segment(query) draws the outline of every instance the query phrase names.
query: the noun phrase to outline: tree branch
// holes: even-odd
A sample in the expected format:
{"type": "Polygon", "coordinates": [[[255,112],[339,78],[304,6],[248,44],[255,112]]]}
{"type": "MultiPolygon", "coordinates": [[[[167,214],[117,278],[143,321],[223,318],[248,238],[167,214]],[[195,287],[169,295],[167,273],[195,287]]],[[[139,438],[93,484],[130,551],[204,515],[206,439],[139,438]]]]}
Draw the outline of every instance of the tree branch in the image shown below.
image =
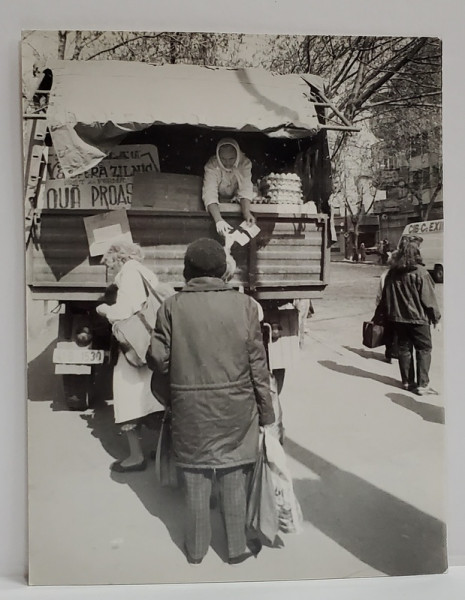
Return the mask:
{"type": "Polygon", "coordinates": [[[410,61],[412,57],[416,55],[426,42],[426,38],[420,38],[414,46],[399,60],[393,65],[391,73],[386,73],[376,81],[371,84],[354,102],[354,106],[355,110],[359,110],[364,103],[365,102],[388,81],[392,78],[394,73],[399,71],[402,67],[410,61]]]}
{"type": "Polygon", "coordinates": [[[159,33],[152,35],[142,35],[126,40],[115,45],[110,48],[102,50],[85,59],[87,60],[91,60],[101,55],[106,53],[111,52],[121,47],[140,39],[154,39],[164,35],[163,33],[159,33]]]}
{"type": "Polygon", "coordinates": [[[365,104],[364,109],[370,109],[379,106],[396,103],[403,102],[410,100],[419,99],[426,97],[434,96],[438,95],[442,95],[441,90],[436,92],[431,92],[419,94],[411,96],[403,97],[397,97],[369,104],[365,104]]]}

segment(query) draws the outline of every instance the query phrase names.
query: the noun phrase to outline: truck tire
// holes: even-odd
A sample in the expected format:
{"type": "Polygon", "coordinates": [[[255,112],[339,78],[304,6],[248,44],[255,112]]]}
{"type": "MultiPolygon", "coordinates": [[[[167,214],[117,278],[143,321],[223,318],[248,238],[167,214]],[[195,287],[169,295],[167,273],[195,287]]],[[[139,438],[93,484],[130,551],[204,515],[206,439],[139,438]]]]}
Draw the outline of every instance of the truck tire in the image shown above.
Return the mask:
{"type": "Polygon", "coordinates": [[[68,406],[69,410],[83,411],[89,409],[91,402],[92,375],[78,375],[70,374],[68,375],[63,375],[63,385],[66,405],[68,406]]]}
{"type": "Polygon", "coordinates": [[[443,284],[444,274],[443,266],[444,265],[436,264],[433,271],[433,280],[437,283],[443,284]]]}

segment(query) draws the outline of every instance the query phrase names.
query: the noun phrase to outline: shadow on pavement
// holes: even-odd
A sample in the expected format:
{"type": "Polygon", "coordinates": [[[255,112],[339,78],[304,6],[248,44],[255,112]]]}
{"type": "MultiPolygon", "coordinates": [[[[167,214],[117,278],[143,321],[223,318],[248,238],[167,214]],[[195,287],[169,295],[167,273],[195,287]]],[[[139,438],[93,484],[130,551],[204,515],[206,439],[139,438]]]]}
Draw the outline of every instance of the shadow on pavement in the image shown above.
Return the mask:
{"type": "Polygon", "coordinates": [[[443,407],[442,407],[416,400],[415,398],[403,394],[389,393],[385,395],[394,403],[415,413],[426,421],[441,424],[445,424],[445,412],[443,407]]]}
{"type": "MultiPolygon", "coordinates": [[[[180,552],[184,555],[184,498],[181,480],[178,488],[162,487],[156,478],[155,471],[154,455],[157,445],[160,423],[156,418],[151,424],[151,428],[143,427],[141,431],[142,444],[148,465],[146,470],[141,472],[125,473],[120,473],[109,471],[108,475],[115,482],[129,486],[137,496],[149,513],[160,520],[165,526],[174,544],[179,548],[180,552]]],[[[127,442],[124,435],[120,435],[119,426],[114,423],[114,414],[112,406],[104,402],[99,402],[94,408],[92,414],[84,414],[80,417],[85,421],[93,436],[99,440],[106,452],[116,460],[123,460],[128,454],[127,442]]],[[[227,563],[227,550],[224,529],[221,516],[218,509],[211,512],[212,535],[211,548],[227,563]]]]}
{"type": "Polygon", "coordinates": [[[385,362],[384,353],[375,352],[367,350],[361,348],[357,348],[349,346],[344,346],[342,347],[358,355],[363,358],[368,359],[372,359],[380,361],[385,362]]]}
{"type": "Polygon", "coordinates": [[[339,373],[364,378],[371,379],[380,383],[398,388],[401,387],[401,382],[391,377],[381,375],[367,371],[348,365],[341,365],[333,361],[323,360],[317,362],[328,369],[330,369],[339,373]]]}
{"type": "MultiPolygon", "coordinates": [[[[182,499],[180,490],[161,487],[156,479],[153,460],[149,457],[156,448],[158,436],[158,431],[144,427],[141,431],[142,445],[149,465],[145,471],[130,473],[116,473],[109,471],[107,475],[117,483],[128,485],[138,497],[150,514],[160,519],[166,527],[173,542],[182,550],[183,540],[183,522],[179,517],[182,512],[182,499]]],[[[85,421],[93,436],[99,440],[106,452],[116,460],[123,460],[128,455],[128,448],[125,436],[120,434],[120,427],[114,423],[114,416],[113,407],[104,402],[100,402],[94,408],[92,414],[84,414],[80,417],[85,421]]]]}
{"type": "Polygon", "coordinates": [[[376,487],[357,476],[339,468],[287,438],[285,444],[286,453],[319,475],[319,479],[294,479],[294,489],[302,508],[304,519],[312,524],[342,547],[368,565],[388,575],[396,576],[445,572],[446,566],[446,528],[444,523],[376,487]]]}

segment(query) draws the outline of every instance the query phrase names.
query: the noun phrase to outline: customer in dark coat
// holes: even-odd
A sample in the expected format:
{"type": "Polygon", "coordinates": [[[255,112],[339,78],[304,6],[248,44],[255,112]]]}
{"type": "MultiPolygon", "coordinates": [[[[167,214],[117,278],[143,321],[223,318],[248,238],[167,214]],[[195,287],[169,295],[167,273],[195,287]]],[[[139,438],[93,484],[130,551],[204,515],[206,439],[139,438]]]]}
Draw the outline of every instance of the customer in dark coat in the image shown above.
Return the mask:
{"type": "Polygon", "coordinates": [[[434,284],[428,272],[422,263],[418,244],[414,242],[408,242],[401,246],[392,258],[390,267],[385,280],[382,300],[376,312],[383,313],[389,322],[393,324],[398,343],[398,357],[402,383],[405,389],[415,391],[420,395],[431,393],[436,393],[429,385],[429,372],[431,360],[432,344],[430,329],[430,324],[436,326],[441,317],[434,291],[434,284]],[[416,355],[416,379],[413,357],[414,348],[416,355]]]}
{"type": "Polygon", "coordinates": [[[186,554],[190,562],[200,563],[207,551],[211,541],[209,506],[212,478],[214,471],[218,484],[228,543],[229,560],[232,564],[246,559],[246,476],[257,459],[259,426],[274,423],[274,416],[269,386],[269,376],[256,303],[249,297],[234,290],[220,279],[226,270],[226,257],[223,249],[215,240],[200,239],[190,245],[186,251],[184,274],[187,284],[182,291],[166,301],[160,308],[151,347],[151,356],[158,370],[170,376],[173,448],[177,465],[183,470],[187,501],[186,554]]]}

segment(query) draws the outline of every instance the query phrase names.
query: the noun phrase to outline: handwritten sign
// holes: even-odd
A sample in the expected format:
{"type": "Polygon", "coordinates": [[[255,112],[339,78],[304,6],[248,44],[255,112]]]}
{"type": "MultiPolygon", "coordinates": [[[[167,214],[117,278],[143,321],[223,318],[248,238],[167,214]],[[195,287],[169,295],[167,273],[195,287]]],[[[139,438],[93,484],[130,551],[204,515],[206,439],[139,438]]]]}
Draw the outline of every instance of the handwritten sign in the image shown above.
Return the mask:
{"type": "Polygon", "coordinates": [[[132,204],[133,186],[134,175],[138,173],[160,172],[159,161],[157,148],[152,145],[129,145],[116,147],[97,165],[85,172],[72,178],[65,178],[61,169],[58,158],[51,148],[49,155],[45,187],[44,208],[53,209],[102,209],[106,210],[125,209],[130,209],[132,204]]]}

